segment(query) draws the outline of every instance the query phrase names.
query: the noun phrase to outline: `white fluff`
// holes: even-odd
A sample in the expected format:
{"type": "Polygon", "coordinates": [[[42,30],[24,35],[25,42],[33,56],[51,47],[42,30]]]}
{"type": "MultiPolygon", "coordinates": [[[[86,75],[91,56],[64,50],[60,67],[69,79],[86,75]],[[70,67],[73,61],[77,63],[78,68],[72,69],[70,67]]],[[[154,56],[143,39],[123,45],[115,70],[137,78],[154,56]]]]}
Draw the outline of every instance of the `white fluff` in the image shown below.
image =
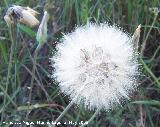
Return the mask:
{"type": "Polygon", "coordinates": [[[57,47],[58,53],[50,59],[53,61],[53,67],[56,69],[53,73],[53,77],[56,77],[62,92],[67,95],[78,104],[83,102],[86,108],[91,109],[95,109],[95,108],[108,110],[113,108],[116,105],[121,103],[125,99],[129,99],[130,93],[134,91],[137,86],[136,79],[138,73],[138,63],[137,59],[138,55],[134,49],[133,44],[131,44],[131,37],[118,28],[114,26],[110,26],[107,24],[95,25],[97,24],[88,24],[88,25],[81,27],[76,28],[74,32],[71,33],[64,36],[62,43],[58,44],[57,47]]]}

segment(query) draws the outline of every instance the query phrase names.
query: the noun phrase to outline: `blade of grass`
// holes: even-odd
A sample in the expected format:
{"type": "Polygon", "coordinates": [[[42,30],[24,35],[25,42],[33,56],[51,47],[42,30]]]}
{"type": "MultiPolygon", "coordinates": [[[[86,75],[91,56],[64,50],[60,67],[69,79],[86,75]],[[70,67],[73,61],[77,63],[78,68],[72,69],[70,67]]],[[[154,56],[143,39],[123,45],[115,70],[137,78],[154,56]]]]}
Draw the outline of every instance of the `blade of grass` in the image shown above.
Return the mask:
{"type": "Polygon", "coordinates": [[[160,83],[158,79],[152,72],[145,62],[141,59],[142,60],[140,60],[144,68],[148,73],[154,80],[156,83],[157,87],[159,87],[160,89],[160,83]]]}
{"type": "Polygon", "coordinates": [[[139,101],[135,101],[130,103],[136,104],[140,104],[149,105],[156,106],[160,106],[160,101],[154,100],[143,100],[139,101]]]}

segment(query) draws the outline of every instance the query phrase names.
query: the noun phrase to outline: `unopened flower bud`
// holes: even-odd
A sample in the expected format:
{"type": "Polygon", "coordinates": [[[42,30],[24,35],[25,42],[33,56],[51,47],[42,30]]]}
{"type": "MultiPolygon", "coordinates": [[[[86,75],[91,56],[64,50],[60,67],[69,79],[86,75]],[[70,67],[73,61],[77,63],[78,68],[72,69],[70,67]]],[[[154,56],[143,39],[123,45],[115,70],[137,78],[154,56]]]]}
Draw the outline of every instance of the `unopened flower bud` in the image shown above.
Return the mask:
{"type": "Polygon", "coordinates": [[[45,10],[44,15],[43,17],[40,25],[37,32],[37,37],[36,38],[40,45],[41,44],[42,44],[46,42],[47,38],[47,24],[49,17],[47,13],[47,10],[46,12],[45,10]]]}
{"type": "Polygon", "coordinates": [[[140,24],[135,31],[132,37],[132,42],[135,48],[138,49],[138,45],[140,36],[141,28],[141,24],[140,24]]]}

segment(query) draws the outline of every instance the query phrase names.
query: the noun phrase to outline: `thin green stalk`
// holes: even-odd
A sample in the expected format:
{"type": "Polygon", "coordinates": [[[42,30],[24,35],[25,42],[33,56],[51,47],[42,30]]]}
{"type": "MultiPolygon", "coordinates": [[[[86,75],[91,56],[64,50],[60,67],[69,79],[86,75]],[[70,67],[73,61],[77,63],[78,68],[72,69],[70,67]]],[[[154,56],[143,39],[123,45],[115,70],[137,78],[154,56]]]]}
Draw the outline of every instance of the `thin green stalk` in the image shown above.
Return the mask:
{"type": "Polygon", "coordinates": [[[29,98],[29,105],[31,103],[32,91],[34,84],[35,74],[36,68],[36,64],[38,53],[39,49],[40,51],[41,45],[38,45],[36,49],[34,54],[33,65],[32,74],[31,83],[30,87],[31,85],[30,89],[29,98]]]}
{"type": "MultiPolygon", "coordinates": [[[[9,81],[11,76],[11,72],[13,59],[14,54],[15,44],[16,38],[15,37],[17,36],[14,36],[16,32],[15,29],[15,24],[11,25],[9,27],[9,32],[11,40],[11,48],[10,53],[8,66],[7,77],[5,87],[6,85],[5,90],[5,92],[4,92],[7,96],[4,97],[3,108],[4,108],[7,102],[7,98],[10,100],[9,94],[8,96],[7,92],[8,94],[8,89],[9,81]]],[[[3,110],[1,117],[1,121],[3,121],[3,117],[4,113],[5,110],[3,110]]],[[[11,101],[13,105],[13,106],[17,108],[17,105],[12,101],[11,101]]]]}
{"type": "Polygon", "coordinates": [[[36,104],[32,105],[28,106],[29,105],[25,106],[19,106],[17,109],[18,111],[31,110],[39,108],[50,107],[57,107],[64,108],[62,106],[55,104],[36,104]]]}
{"type": "Polygon", "coordinates": [[[144,68],[154,80],[156,83],[157,87],[159,87],[160,89],[160,83],[158,79],[152,72],[145,62],[141,59],[140,59],[142,64],[144,68]]]}
{"type": "MultiPolygon", "coordinates": [[[[36,69],[36,65],[38,53],[42,45],[38,45],[34,53],[33,65],[32,74],[31,80],[30,89],[29,97],[28,106],[31,104],[32,94],[33,87],[34,85],[34,81],[36,78],[35,79],[36,75],[35,76],[36,69]]],[[[27,120],[29,115],[30,111],[28,111],[25,119],[27,120]]]]}
{"type": "Polygon", "coordinates": [[[14,48],[15,44],[15,40],[17,40],[13,37],[15,37],[13,34],[14,30],[13,31],[12,33],[12,29],[14,29],[13,27],[10,27],[10,31],[11,43],[11,48],[9,60],[8,69],[7,75],[6,86],[6,93],[8,90],[9,80],[11,76],[12,60],[13,60],[14,50],[15,46],[14,48]]]}
{"type": "MultiPolygon", "coordinates": [[[[3,92],[7,98],[8,98],[15,108],[17,108],[17,105],[16,104],[8,94],[4,88],[0,85],[0,88],[3,92]]],[[[7,104],[3,105],[6,106],[6,105],[7,104]]],[[[3,106],[3,108],[4,108],[4,107],[3,106]]]]}
{"type": "MultiPolygon", "coordinates": [[[[35,72],[37,73],[38,77],[34,76],[35,79],[34,79],[44,92],[47,98],[49,98],[49,101],[51,101],[51,99],[48,94],[43,85],[41,85],[42,83],[42,79],[41,81],[40,75],[37,68],[36,68],[35,72]],[[39,77],[40,81],[38,79],[39,77]]],[[[25,47],[26,47],[30,57],[31,60],[34,64],[34,59],[31,54],[26,44],[27,43],[24,43],[25,47]]],[[[31,69],[28,69],[23,63],[22,65],[28,72],[32,77],[33,75],[32,71],[29,70],[31,69]]],[[[36,66],[38,64],[36,61],[36,66]]]]}
{"type": "MultiPolygon", "coordinates": [[[[41,87],[41,88],[44,92],[46,94],[46,97],[49,97],[49,95],[48,94],[44,87],[41,85],[41,82],[39,81],[38,78],[34,76],[35,80],[39,86],[39,87],[41,87]]],[[[33,76],[32,72],[24,64],[21,65],[27,70],[28,73],[33,76]]],[[[37,72],[37,73],[39,73],[37,72]]],[[[38,71],[38,70],[37,70],[38,71]]],[[[50,100],[51,100],[51,99],[50,100]]]]}
{"type": "Polygon", "coordinates": [[[6,6],[7,7],[8,7],[8,3],[7,0],[3,0],[6,6]]]}
{"type": "Polygon", "coordinates": [[[155,13],[155,17],[154,18],[151,26],[147,34],[145,39],[142,44],[141,53],[140,51],[141,57],[143,56],[146,45],[147,40],[152,29],[154,24],[155,24],[158,14],[159,13],[155,13]]]}
{"type": "MultiPolygon", "coordinates": [[[[54,123],[57,123],[65,114],[71,107],[72,106],[74,101],[72,100],[69,104],[60,115],[54,122],[54,123]]],[[[54,126],[57,124],[53,125],[53,127],[56,127],[54,126]]]]}
{"type": "MultiPolygon", "coordinates": [[[[1,90],[4,92],[4,93],[8,97],[9,101],[6,104],[5,106],[2,107],[2,108],[0,109],[0,113],[2,113],[6,107],[8,106],[10,103],[16,103],[13,100],[16,96],[20,90],[20,88],[17,89],[11,97],[7,93],[6,94],[4,88],[0,85],[1,90]]],[[[15,104],[16,105],[16,104],[15,104]]],[[[17,106],[16,107],[17,107],[17,106]]]]}
{"type": "Polygon", "coordinates": [[[96,117],[100,110],[98,108],[96,111],[88,121],[87,124],[84,124],[79,127],[84,127],[90,123],[92,121],[94,121],[92,120],[96,117]]]}
{"type": "MultiPolygon", "coordinates": [[[[60,115],[54,122],[54,123],[57,123],[65,114],[70,108],[73,104],[75,99],[76,101],[79,96],[79,93],[69,104],[60,115]]],[[[81,88],[80,92],[81,91],[84,89],[85,85],[81,88]]],[[[54,127],[55,127],[56,124],[53,126],[54,127]]]]}

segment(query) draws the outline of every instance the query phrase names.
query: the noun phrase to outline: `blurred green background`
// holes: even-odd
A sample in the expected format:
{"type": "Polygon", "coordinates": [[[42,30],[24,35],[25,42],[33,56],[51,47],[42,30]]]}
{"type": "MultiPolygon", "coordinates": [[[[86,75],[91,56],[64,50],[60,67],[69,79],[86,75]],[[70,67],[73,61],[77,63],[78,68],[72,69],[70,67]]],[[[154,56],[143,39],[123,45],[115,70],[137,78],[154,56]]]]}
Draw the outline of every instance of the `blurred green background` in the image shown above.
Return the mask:
{"type": "MultiPolygon", "coordinates": [[[[69,98],[61,94],[57,83],[52,81],[50,77],[52,68],[49,59],[55,51],[55,47],[62,37],[62,33],[66,33],[70,32],[78,25],[83,25],[90,21],[98,23],[107,22],[111,24],[116,24],[132,35],[139,24],[142,24],[139,50],[141,53],[140,61],[142,65],[142,74],[140,78],[138,90],[132,96],[131,101],[121,107],[109,112],[103,112],[94,119],[87,127],[160,127],[160,14],[153,12],[154,8],[160,11],[160,0],[1,0],[0,3],[0,109],[1,127],[24,127],[27,125],[16,125],[2,124],[2,122],[35,121],[42,121],[53,120],[58,117],[63,110],[69,103],[69,98]],[[37,60],[36,72],[36,77],[32,91],[31,105],[28,106],[31,79],[32,75],[32,68],[33,64],[32,60],[34,51],[38,43],[35,38],[38,27],[32,28],[22,24],[17,24],[16,29],[16,33],[14,34],[15,42],[13,54],[13,58],[11,62],[11,69],[8,76],[8,69],[10,54],[12,40],[7,26],[3,18],[7,10],[12,5],[28,6],[39,12],[40,14],[37,18],[41,21],[43,15],[43,11],[46,10],[50,13],[50,18],[48,24],[48,40],[39,52],[37,60]],[[5,85],[8,79],[8,86],[5,85]]],[[[62,122],[66,122],[71,121],[75,122],[86,121],[93,115],[93,111],[84,110],[83,104],[77,107],[76,105],[70,109],[62,119],[62,122]]],[[[78,125],[60,125],[60,127],[78,127],[78,125]]],[[[50,127],[47,125],[32,125],[35,127],[50,127]]]]}

